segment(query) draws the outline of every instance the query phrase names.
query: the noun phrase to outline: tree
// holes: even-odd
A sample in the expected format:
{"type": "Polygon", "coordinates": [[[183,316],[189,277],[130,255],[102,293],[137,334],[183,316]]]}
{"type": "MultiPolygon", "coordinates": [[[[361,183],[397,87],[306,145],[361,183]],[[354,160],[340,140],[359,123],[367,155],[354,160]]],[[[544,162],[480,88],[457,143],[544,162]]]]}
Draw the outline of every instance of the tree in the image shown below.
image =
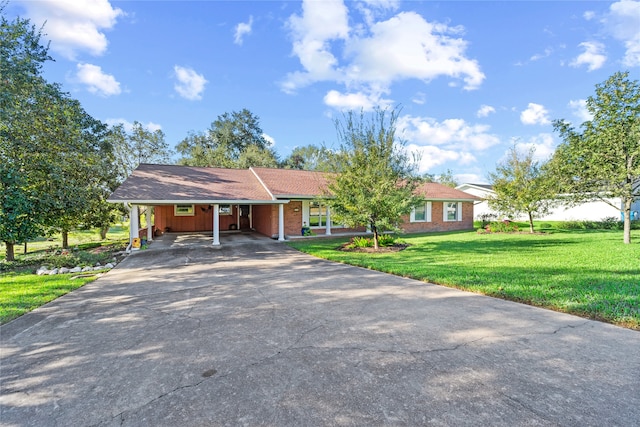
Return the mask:
{"type": "Polygon", "coordinates": [[[495,172],[489,174],[489,180],[496,194],[487,201],[491,208],[509,217],[514,217],[525,213],[529,219],[530,232],[534,234],[534,218],[548,214],[554,203],[554,197],[548,185],[546,176],[538,162],[534,160],[535,148],[532,148],[523,154],[519,152],[515,144],[507,153],[507,159],[503,162],[498,164],[495,172]]]}
{"type": "Polygon", "coordinates": [[[617,72],[602,83],[596,85],[595,95],[588,98],[586,104],[593,118],[583,123],[578,131],[564,120],[554,120],[554,127],[563,139],[563,143],[558,147],[550,164],[559,189],[575,202],[595,200],[602,200],[618,209],[622,208],[611,203],[609,198],[621,198],[624,223],[623,241],[627,244],[631,242],[631,210],[634,200],[640,199],[640,82],[636,80],[629,80],[629,72],[617,72]]]}
{"type": "Polygon", "coordinates": [[[238,167],[263,166],[275,167],[279,163],[275,152],[270,146],[264,135],[259,123],[259,118],[246,109],[237,112],[225,113],[219,116],[205,133],[191,133],[177,145],[177,152],[183,156],[177,163],[190,166],[235,168],[238,167]]]}
{"type": "Polygon", "coordinates": [[[0,25],[0,157],[0,237],[6,246],[6,260],[14,260],[14,244],[25,242],[54,229],[65,233],[87,214],[88,200],[95,193],[95,189],[104,187],[109,164],[111,148],[102,138],[105,126],[87,114],[78,102],[60,90],[59,85],[49,83],[41,77],[42,64],[50,59],[47,48],[40,44],[41,32],[25,20],[18,18],[10,22],[2,15],[0,25]],[[97,169],[105,173],[97,174],[97,169]]]}
{"type": "Polygon", "coordinates": [[[308,146],[296,147],[287,158],[283,161],[282,166],[287,169],[293,169],[319,171],[326,172],[331,170],[331,166],[334,153],[329,149],[323,146],[319,147],[315,145],[306,145],[308,146]]]}
{"type": "Polygon", "coordinates": [[[358,116],[351,112],[344,116],[344,120],[335,122],[341,145],[333,163],[333,178],[329,185],[329,195],[326,201],[338,219],[350,227],[369,226],[373,233],[375,249],[378,249],[378,239],[380,231],[397,229],[403,215],[407,215],[420,201],[414,194],[418,181],[414,173],[415,166],[404,149],[404,143],[396,138],[396,125],[398,112],[378,109],[368,120],[362,112],[358,116]]]}
{"type": "Polygon", "coordinates": [[[40,76],[43,63],[51,59],[48,53],[48,48],[40,44],[41,32],[27,20],[19,18],[9,22],[4,15],[5,2],[0,7],[0,111],[0,240],[6,244],[6,260],[14,260],[14,245],[36,237],[42,233],[49,205],[54,199],[42,196],[42,190],[49,185],[47,179],[49,174],[44,147],[40,147],[36,136],[44,131],[41,118],[47,116],[46,99],[53,95],[58,96],[57,88],[46,83],[40,76]]]}
{"type": "Polygon", "coordinates": [[[114,160],[118,171],[118,181],[121,182],[129,176],[140,163],[152,163],[165,164],[170,163],[173,153],[166,142],[164,133],[159,129],[152,131],[146,128],[139,121],[134,121],[131,131],[127,132],[122,124],[112,126],[107,137],[110,143],[113,147],[115,158],[114,160]]]}
{"type": "Polygon", "coordinates": [[[454,188],[458,186],[458,182],[455,178],[452,171],[448,168],[445,172],[439,175],[436,181],[437,182],[444,185],[449,187],[454,188]]]}

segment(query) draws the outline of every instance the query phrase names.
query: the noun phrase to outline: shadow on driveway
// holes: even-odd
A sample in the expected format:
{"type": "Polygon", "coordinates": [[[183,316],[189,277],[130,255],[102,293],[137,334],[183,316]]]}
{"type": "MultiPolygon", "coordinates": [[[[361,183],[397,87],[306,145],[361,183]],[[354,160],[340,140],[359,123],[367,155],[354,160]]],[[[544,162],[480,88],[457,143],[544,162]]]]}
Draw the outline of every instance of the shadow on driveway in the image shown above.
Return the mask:
{"type": "Polygon", "coordinates": [[[216,247],[189,245],[137,252],[105,276],[1,328],[0,419],[4,425],[100,426],[305,425],[640,425],[640,336],[638,332],[555,312],[313,258],[272,240],[216,247]]]}

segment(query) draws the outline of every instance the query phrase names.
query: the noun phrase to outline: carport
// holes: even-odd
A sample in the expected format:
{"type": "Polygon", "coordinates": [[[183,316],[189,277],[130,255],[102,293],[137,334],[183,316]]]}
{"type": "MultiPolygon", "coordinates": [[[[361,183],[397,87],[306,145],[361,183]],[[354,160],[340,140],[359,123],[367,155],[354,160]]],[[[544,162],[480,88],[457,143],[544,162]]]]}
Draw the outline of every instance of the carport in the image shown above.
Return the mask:
{"type": "Polygon", "coordinates": [[[130,246],[135,238],[144,237],[139,228],[138,219],[141,206],[146,206],[146,223],[152,225],[146,228],[146,241],[153,241],[155,229],[162,210],[165,222],[168,215],[176,224],[188,224],[181,229],[174,231],[202,231],[211,230],[212,245],[220,247],[221,215],[224,215],[225,223],[231,221],[236,230],[241,227],[240,212],[248,211],[250,228],[268,236],[277,227],[277,240],[285,241],[284,206],[291,201],[287,199],[278,199],[270,193],[251,169],[194,168],[182,166],[141,164],[120,186],[107,200],[113,203],[124,203],[129,212],[130,222],[130,246]],[[235,212],[238,218],[234,225],[231,218],[235,212]],[[274,221],[276,217],[274,210],[277,205],[277,226],[274,221]],[[157,213],[154,221],[152,211],[157,213]],[[260,213],[252,215],[254,211],[260,213]]]}

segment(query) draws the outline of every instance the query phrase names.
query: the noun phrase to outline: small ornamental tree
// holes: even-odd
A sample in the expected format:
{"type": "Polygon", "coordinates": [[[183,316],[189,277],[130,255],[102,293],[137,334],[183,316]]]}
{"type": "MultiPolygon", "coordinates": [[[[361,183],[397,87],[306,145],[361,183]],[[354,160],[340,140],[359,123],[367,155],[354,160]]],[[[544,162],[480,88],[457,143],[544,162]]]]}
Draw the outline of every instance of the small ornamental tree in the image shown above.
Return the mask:
{"type": "Polygon", "coordinates": [[[531,148],[527,153],[520,153],[515,145],[508,152],[506,160],[497,165],[495,172],[489,174],[489,179],[495,192],[494,196],[488,199],[488,203],[491,208],[510,217],[526,214],[530,225],[530,233],[534,232],[533,218],[548,214],[553,204],[554,197],[547,184],[547,178],[539,164],[534,159],[535,149],[531,148]]]}
{"type": "Polygon", "coordinates": [[[557,149],[549,166],[560,190],[575,203],[594,200],[600,200],[622,211],[624,222],[623,242],[627,244],[631,242],[631,211],[634,201],[640,198],[640,80],[629,80],[629,72],[617,72],[604,82],[596,86],[596,94],[587,99],[587,109],[594,118],[583,123],[579,131],[563,120],[556,120],[553,125],[564,141],[557,149]],[[622,206],[611,203],[610,198],[619,198],[622,202],[622,206]]]}
{"type": "Polygon", "coordinates": [[[332,168],[335,173],[329,185],[330,196],[325,200],[340,221],[351,227],[368,226],[372,230],[375,250],[379,248],[379,232],[396,229],[403,215],[407,215],[421,201],[414,194],[418,181],[414,174],[415,164],[404,149],[404,144],[395,137],[398,112],[378,109],[369,119],[361,112],[359,116],[351,112],[345,115],[343,121],[336,121],[335,125],[341,144],[333,162],[332,168]]]}

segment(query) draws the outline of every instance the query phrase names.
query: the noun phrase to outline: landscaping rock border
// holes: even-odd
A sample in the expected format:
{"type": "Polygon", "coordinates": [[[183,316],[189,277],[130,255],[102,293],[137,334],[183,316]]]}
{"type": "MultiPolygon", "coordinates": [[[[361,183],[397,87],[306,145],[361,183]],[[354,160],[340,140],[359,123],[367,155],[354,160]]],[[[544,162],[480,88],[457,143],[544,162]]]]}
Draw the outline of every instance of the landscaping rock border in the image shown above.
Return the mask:
{"type": "Polygon", "coordinates": [[[117,265],[117,261],[114,259],[113,261],[102,265],[98,263],[94,266],[86,266],[84,267],[78,266],[71,268],[64,267],[58,268],[49,269],[48,266],[44,265],[38,268],[35,273],[40,276],[45,275],[70,274],[85,272],[97,271],[104,270],[109,270],[113,268],[117,265]]]}

